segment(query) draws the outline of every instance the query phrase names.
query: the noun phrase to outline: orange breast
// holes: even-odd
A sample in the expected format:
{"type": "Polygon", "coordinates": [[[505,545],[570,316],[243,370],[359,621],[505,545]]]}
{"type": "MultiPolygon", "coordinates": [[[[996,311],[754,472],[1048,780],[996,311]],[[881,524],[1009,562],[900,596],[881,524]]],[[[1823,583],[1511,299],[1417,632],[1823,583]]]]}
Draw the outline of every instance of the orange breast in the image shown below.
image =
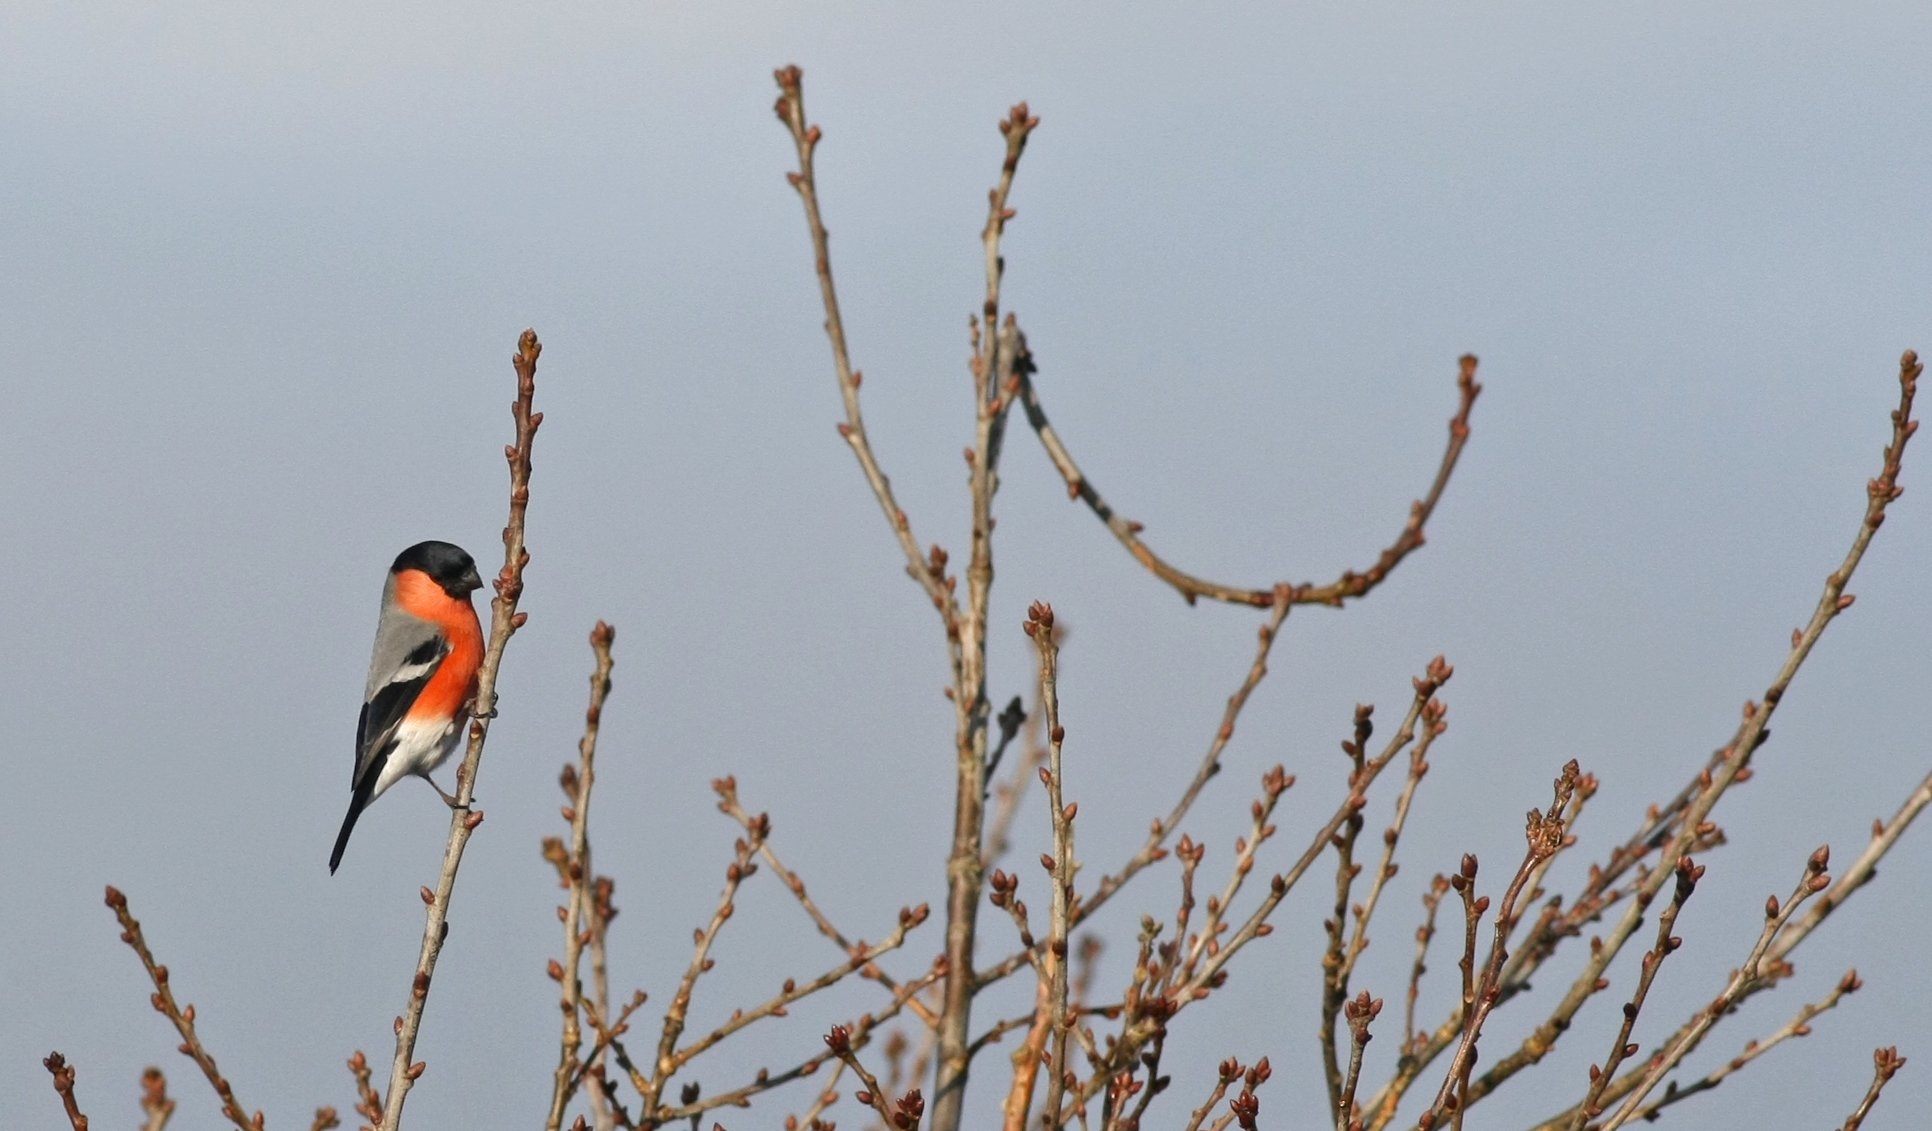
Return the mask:
{"type": "Polygon", "coordinates": [[[438,625],[452,648],[408,712],[408,719],[448,719],[473,698],[483,653],[483,638],[478,617],[470,600],[452,598],[426,574],[418,570],[406,570],[396,576],[396,601],[405,612],[438,625]]]}

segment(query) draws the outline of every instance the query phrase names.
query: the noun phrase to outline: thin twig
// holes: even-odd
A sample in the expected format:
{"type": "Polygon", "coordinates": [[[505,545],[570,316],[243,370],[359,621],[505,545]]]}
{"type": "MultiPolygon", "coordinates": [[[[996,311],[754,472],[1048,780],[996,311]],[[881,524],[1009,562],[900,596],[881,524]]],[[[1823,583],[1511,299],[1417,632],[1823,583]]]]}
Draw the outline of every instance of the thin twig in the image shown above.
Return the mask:
{"type": "Polygon", "coordinates": [[[1648,1122],[1654,1120],[1661,1110],[1696,1094],[1716,1088],[1727,1078],[1778,1045],[1790,1039],[1809,1035],[1811,1031],[1810,1020],[1835,1007],[1844,996],[1861,988],[1863,984],[1854,971],[1849,972],[1822,1000],[1804,1005],[1793,1019],[1765,1038],[1750,1041],[1739,1055],[1688,1086],[1678,1086],[1676,1081],[1669,1081],[1662,1096],[1641,1108],[1634,1118],[1648,1122]]]}
{"type": "Polygon", "coordinates": [[[893,1125],[892,1116],[888,1106],[888,1098],[871,1072],[864,1067],[851,1043],[849,1030],[844,1026],[834,1025],[824,1039],[825,1043],[835,1057],[858,1076],[864,1088],[856,1097],[860,1103],[871,1106],[879,1117],[883,1126],[889,1128],[893,1125]]]}
{"type": "MultiPolygon", "coordinates": [[[[774,1074],[761,1069],[750,1084],[695,1101],[659,1108],[651,1118],[639,1122],[648,1126],[660,1126],[725,1106],[746,1107],[754,1096],[816,1073],[823,1063],[833,1057],[829,1050],[817,1054],[782,1072],[774,1074]]],[[[899,1015],[908,999],[944,978],[945,966],[942,957],[926,975],[902,985],[886,1008],[875,1014],[869,1012],[847,1026],[853,1048],[862,1048],[877,1029],[899,1015]]],[[[648,1082],[628,1064],[620,1041],[614,1035],[607,1043],[641,1091],[648,1082]]]]}
{"type": "MultiPolygon", "coordinates": [[[[1844,560],[1829,576],[1807,626],[1794,631],[1791,648],[1761,702],[1747,703],[1741,727],[1676,801],[1647,817],[1645,830],[1611,857],[1613,866],[1626,869],[1651,850],[1668,861],[1699,851],[1719,832],[1707,817],[1731,786],[1749,778],[1751,757],[1768,736],[1768,721],[1829,624],[1854,601],[1845,590],[1878,528],[1884,523],[1887,506],[1903,492],[1897,483],[1907,442],[1918,428],[1910,416],[1922,367],[1916,354],[1907,350],[1900,361],[1898,407],[1891,412],[1891,436],[1878,477],[1868,481],[1866,511],[1844,560]]],[[[1673,875],[1670,869],[1653,868],[1641,872],[1627,893],[1603,895],[1593,907],[1581,899],[1566,917],[1573,924],[1543,940],[1526,942],[1525,949],[1537,948],[1539,962],[1555,949],[1546,943],[1581,926],[1575,917],[1600,915],[1604,907],[1631,894],[1622,916],[1590,956],[1559,1003],[1518,1049],[1501,1059],[1470,1087],[1470,1102],[1481,1099],[1517,1072],[1540,1061],[1568,1028],[1584,1003],[1606,985],[1605,972],[1640,924],[1644,907],[1673,875]]],[[[1394,1116],[1395,1108],[1415,1074],[1454,1041],[1454,1018],[1404,1061],[1402,1070],[1371,1099],[1370,1131],[1378,1131],[1394,1116]]],[[[1807,919],[1794,925],[1790,944],[1772,952],[1777,963],[1817,920],[1807,919]]],[[[1525,984],[1535,964],[1520,967],[1517,977],[1525,984]]],[[[1852,888],[1835,893],[1841,900],[1852,888]]]]}
{"type": "Polygon", "coordinates": [[[583,989],[579,972],[580,959],[593,934],[590,922],[595,917],[592,868],[588,830],[590,801],[595,777],[594,760],[603,706],[611,686],[613,628],[600,620],[589,634],[595,660],[584,732],[579,744],[579,761],[566,783],[575,787],[571,805],[564,810],[571,827],[571,848],[562,867],[571,892],[564,916],[565,957],[560,969],[551,971],[561,983],[562,1034],[550,1108],[546,1121],[547,1131],[560,1131],[565,1112],[582,1072],[578,1054],[582,1042],[579,1018],[583,989]]]}
{"type": "Polygon", "coordinates": [[[525,330],[512,361],[517,374],[517,396],[512,405],[516,444],[505,448],[511,483],[508,523],[503,532],[505,562],[493,583],[491,634],[477,678],[477,692],[466,752],[457,776],[456,801],[441,872],[429,899],[422,945],[405,1011],[396,1024],[396,1050],[380,1131],[397,1131],[408,1093],[427,1065],[412,1058],[435,967],[447,933],[448,911],[457,873],[467,841],[482,819],[482,811],[471,808],[476,779],[495,704],[497,676],[508,641],[528,617],[516,610],[523,588],[523,575],[529,559],[523,536],[531,470],[531,447],[543,415],[532,411],[536,365],[542,348],[534,330],[525,330]]]}
{"type": "Polygon", "coordinates": [[[1427,953],[1436,931],[1435,924],[1442,896],[1450,890],[1450,881],[1445,875],[1437,874],[1422,897],[1425,909],[1425,919],[1416,932],[1417,947],[1407,991],[1404,1036],[1402,1050],[1405,1056],[1417,1039],[1414,1021],[1421,980],[1427,970],[1426,963],[1427,953]]]}
{"type": "MultiPolygon", "coordinates": [[[[1553,803],[1543,812],[1531,809],[1526,820],[1526,854],[1497,909],[1493,940],[1480,982],[1471,984],[1471,973],[1465,965],[1464,1018],[1461,1041],[1435,1098],[1418,1123],[1418,1131],[1430,1131],[1445,1118],[1453,1117],[1459,1126],[1462,1113],[1467,1110],[1468,1080],[1485,1020],[1497,1001],[1500,976],[1507,957],[1507,943],[1516,924],[1518,902],[1540,864],[1561,847],[1566,832],[1563,821],[1581,772],[1576,762],[1571,760],[1555,783],[1553,803]]],[[[1465,896],[1473,892],[1476,869],[1475,856],[1466,854],[1459,876],[1465,896]]],[[[1486,897],[1474,901],[1469,919],[1471,932],[1488,902],[1486,897]]]]}
{"type": "Polygon", "coordinates": [[[193,1059],[220,1099],[222,1114],[241,1131],[261,1131],[263,1118],[259,1111],[251,1118],[236,1098],[230,1085],[202,1044],[195,1030],[195,1011],[192,1005],[182,1007],[177,1004],[171,986],[168,968],[157,963],[148,948],[140,923],[132,916],[126,896],[110,885],[106,890],[105,902],[114,911],[122,929],[121,937],[137,954],[155,988],[150,1000],[156,1011],[164,1014],[174,1025],[183,1040],[179,1051],[193,1059]]]}
{"type": "MultiPolygon", "coordinates": [[[[164,1073],[158,1067],[150,1066],[144,1070],[141,1078],[142,1094],[140,1105],[146,1117],[142,1125],[142,1131],[164,1131],[176,1108],[176,1102],[167,1095],[167,1083],[164,1073]]],[[[325,1107],[324,1111],[333,1111],[325,1107]]]]}
{"type": "Polygon", "coordinates": [[[1803,902],[1827,888],[1831,879],[1825,872],[1829,857],[1828,848],[1821,847],[1808,858],[1804,876],[1782,906],[1774,895],[1767,900],[1764,926],[1761,935],[1743,964],[1733,972],[1724,990],[1650,1060],[1644,1073],[1612,1117],[1603,1124],[1602,1131],[1614,1131],[1635,1115],[1652,1089],[1698,1045],[1705,1034],[1755,988],[1761,976],[1776,980],[1789,970],[1774,964],[1767,971],[1765,964],[1766,955],[1779,930],[1786,925],[1803,902]]]}
{"type": "Polygon", "coordinates": [[[1875,877],[1877,864],[1891,849],[1905,830],[1932,799],[1932,775],[1928,775],[1910,794],[1890,822],[1874,821],[1872,839],[1856,861],[1804,913],[1785,926],[1767,952],[1767,958],[1774,962],[1782,961],[1820,924],[1853,893],[1875,877]]]}
{"type": "Polygon", "coordinates": [[[1478,359],[1468,354],[1461,359],[1458,381],[1460,404],[1449,425],[1450,439],[1428,495],[1412,504],[1410,514],[1396,541],[1381,552],[1375,564],[1363,572],[1347,570],[1335,581],[1325,585],[1284,583],[1264,588],[1245,588],[1226,585],[1187,574],[1155,555],[1139,536],[1142,525],[1119,516],[1101,496],[1075,462],[1045,416],[1032,380],[1022,380],[1020,394],[1029,421],[1066,484],[1070,497],[1083,500],[1136,559],[1193,604],[1198,597],[1265,608],[1275,604],[1277,591],[1286,590],[1289,604],[1322,604],[1340,607],[1345,599],[1362,597],[1382,581],[1407,555],[1424,544],[1424,527],[1437,504],[1469,435],[1469,415],[1482,386],[1474,380],[1478,359]]]}
{"type": "Polygon", "coordinates": [[[1345,1081],[1336,1110],[1337,1131],[1358,1131],[1361,1122],[1356,1118],[1354,1100],[1359,1082],[1364,1052],[1372,1037],[1370,1027],[1383,1005],[1382,999],[1373,999],[1365,989],[1345,1007],[1344,1014],[1351,1033],[1351,1052],[1345,1081]]]}
{"type": "Polygon", "coordinates": [[[826,1110],[840,1098],[836,1088],[847,1066],[840,1061],[834,1068],[831,1076],[802,1117],[797,1115],[788,1116],[784,1125],[787,1131],[797,1131],[801,1128],[812,1131],[818,1128],[820,1118],[826,1110]]]}
{"type": "MultiPolygon", "coordinates": [[[[1318,1035],[1330,1111],[1339,1120],[1348,1109],[1342,1106],[1344,1071],[1338,1058],[1337,1023],[1348,1000],[1348,983],[1344,968],[1347,949],[1347,919],[1353,884],[1362,869],[1354,860],[1354,847],[1365,822],[1360,810],[1349,815],[1332,841],[1337,857],[1334,912],[1324,925],[1328,940],[1321,963],[1324,985],[1321,1020],[1318,1035]]],[[[1372,705],[1358,704],[1355,709],[1353,738],[1342,742],[1342,748],[1352,761],[1351,779],[1361,774],[1365,766],[1367,743],[1373,732],[1372,705]]],[[[1425,723],[1421,731],[1426,738],[1432,728],[1425,723]]]]}
{"type": "MultiPolygon", "coordinates": [[[[835,943],[849,957],[863,948],[854,945],[828,918],[809,895],[803,879],[784,865],[767,839],[759,839],[759,855],[791,892],[812,919],[820,933],[835,943]]],[[[720,799],[718,809],[736,820],[749,831],[754,818],[744,809],[738,797],[735,777],[729,776],[711,782],[720,799]]],[[[898,982],[875,965],[868,964],[858,972],[889,990],[897,990],[898,982]]],[[[931,1010],[915,998],[908,1001],[906,1005],[930,1027],[938,1021],[931,1010]]]]}
{"type": "Polygon", "coordinates": [[[752,1009],[735,1011],[732,1018],[695,1042],[677,1050],[670,1059],[673,1072],[699,1055],[754,1022],[769,1016],[785,1016],[790,1005],[839,982],[902,945],[910,931],[923,924],[929,916],[929,906],[922,904],[917,907],[901,909],[897,928],[877,946],[868,946],[862,942],[857,944],[855,952],[846,962],[803,984],[788,979],[779,994],[752,1009]]]}
{"type": "Polygon", "coordinates": [[[735,911],[735,898],[742,881],[756,872],[758,865],[753,861],[758,845],[769,832],[770,824],[767,816],[761,813],[748,828],[747,836],[735,841],[733,862],[726,868],[726,882],[712,916],[706,925],[695,930],[692,956],[664,1019],[652,1075],[647,1085],[640,1086],[644,1101],[643,1118],[647,1124],[660,1121],[657,1112],[664,1090],[677,1070],[676,1043],[684,1028],[689,1007],[696,983],[714,964],[709,953],[725,923],[735,911]]]}
{"type": "Polygon", "coordinates": [[[1071,1071],[1067,1064],[1070,986],[1069,951],[1074,872],[1073,823],[1077,806],[1064,803],[1062,753],[1065,732],[1058,719],[1056,648],[1052,636],[1054,616],[1050,606],[1035,602],[1030,608],[1024,630],[1036,645],[1039,667],[1039,706],[1048,741],[1048,764],[1039,772],[1047,790],[1054,844],[1053,855],[1040,861],[1052,875],[1051,925],[1043,960],[1048,979],[1049,1030],[1053,1044],[1045,1109],[1048,1131],[1057,1131],[1062,1098],[1070,1083],[1071,1071]]]}
{"type": "Polygon", "coordinates": [[[61,1098],[73,1131],[88,1131],[89,1118],[80,1111],[74,1092],[75,1070],[57,1050],[43,1059],[43,1066],[51,1073],[53,1086],[61,1098]]]}
{"type": "Polygon", "coordinates": [[[357,1100],[354,1110],[368,1120],[371,1126],[379,1125],[384,1109],[384,1102],[381,1093],[374,1088],[372,1081],[372,1069],[362,1050],[357,1050],[347,1062],[347,1066],[352,1073],[356,1084],[357,1100]]]}
{"type": "Polygon", "coordinates": [[[1581,1131],[1587,1122],[1601,1113],[1604,1092],[1623,1062],[1637,1053],[1639,1046],[1630,1042],[1635,1024],[1663,962],[1682,942],[1672,934],[1676,919],[1704,870],[1687,856],[1679,860],[1675,870],[1676,882],[1672,898],[1659,915],[1656,942],[1643,958],[1637,988],[1622,1010],[1623,1023],[1602,1066],[1592,1065],[1589,1070],[1590,1087],[1582,1103],[1577,1106],[1568,1131],[1581,1131]]]}
{"type": "Polygon", "coordinates": [[[1854,1111],[1841,1126],[1840,1131],[1856,1131],[1877,1101],[1881,1092],[1895,1074],[1906,1062],[1906,1058],[1898,1055],[1896,1046],[1879,1048],[1874,1051],[1874,1078],[1864,1098],[1854,1111]]]}

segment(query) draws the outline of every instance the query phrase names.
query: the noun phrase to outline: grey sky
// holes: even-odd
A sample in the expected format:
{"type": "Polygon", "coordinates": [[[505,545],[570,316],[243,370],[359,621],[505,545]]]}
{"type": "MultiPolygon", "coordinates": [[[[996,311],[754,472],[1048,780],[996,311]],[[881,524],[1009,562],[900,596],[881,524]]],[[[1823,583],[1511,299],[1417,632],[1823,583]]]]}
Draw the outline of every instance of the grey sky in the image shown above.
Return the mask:
{"type": "MultiPolygon", "coordinates": [[[[836,266],[876,447],[922,537],[964,551],[967,317],[980,293],[977,235],[1001,150],[994,123],[1019,98],[1042,117],[1015,187],[1006,300],[1028,331],[1053,420],[1102,490],[1181,566],[1246,584],[1327,578],[1384,546],[1437,461],[1460,352],[1484,359],[1474,439],[1422,550],[1362,606],[1297,612],[1193,828],[1223,864],[1260,772],[1280,760],[1302,780],[1284,803],[1277,859],[1338,795],[1351,705],[1396,706],[1430,655],[1451,658],[1450,717],[1362,984],[1395,1001],[1426,877],[1475,849],[1491,883],[1520,851],[1520,818],[1572,755],[1605,781],[1579,833],[1597,851],[1678,784],[1764,687],[1855,529],[1906,347],[1932,352],[1924,280],[1932,14],[1909,4],[1162,6],[893,5],[41,4],[0,7],[0,339],[8,344],[0,565],[11,599],[0,662],[8,776],[0,807],[0,1110],[44,1126],[59,1118],[39,1057],[65,1051],[97,1126],[133,1122],[138,1069],[163,1065],[192,1127],[216,1118],[99,900],[104,882],[124,887],[241,1098],[284,1128],[352,1100],[343,1061],[357,1046],[386,1062],[447,820],[431,791],[406,782],[365,814],[339,876],[327,875],[383,568],[409,542],[445,537],[496,560],[515,335],[532,324],[544,339],[528,594],[478,792],[488,816],[467,857],[409,1110],[421,1126],[535,1124],[556,1048],[554,883],[536,845],[559,828],[553,779],[579,731],[594,619],[619,627],[595,824],[598,868],[619,878],[613,981],[667,1001],[734,837],[705,783],[728,771],[838,921],[877,939],[900,904],[940,900],[950,770],[943,642],[846,450],[770,70],[802,64],[836,266]]],[[[1090,875],[1124,855],[1188,775],[1251,655],[1255,613],[1180,603],[1075,506],[1026,432],[1013,435],[1000,505],[992,687],[1001,702],[1028,679],[1021,610],[1046,598],[1075,629],[1064,655],[1068,772],[1090,875]]],[[[1714,855],[1640,1040],[1707,1002],[1819,842],[1847,858],[1926,770],[1928,440],[1839,620],[1779,714],[1757,778],[1720,811],[1733,845],[1714,855]]],[[[1909,1127],[1932,1098],[1931,829],[1915,829],[1873,886],[1800,952],[1798,979],[1722,1028],[1697,1064],[1716,1064],[1857,965],[1869,988],[1682,1118],[1700,1127],[1831,1126],[1857,1101],[1877,1043],[1914,1057],[1868,1127],[1909,1127]]],[[[1188,1022],[1163,1125],[1179,1125],[1223,1055],[1274,1058],[1264,1120],[1315,1118],[1315,970],[1326,880],[1303,889],[1228,993],[1188,1022]]],[[[748,894],[695,1009],[710,1019],[837,960],[774,884],[748,894]]],[[[1476,1126],[1513,1127],[1574,1100],[1614,1031],[1611,993],[1547,1065],[1480,1109],[1476,1126]]],[[[1102,985],[1120,981],[1135,918],[1173,913],[1169,875],[1118,908],[1102,985]]],[[[804,1012],[728,1065],[776,1064],[815,1044],[832,1012],[804,1012]]],[[[774,1127],[803,1101],[789,1093],[722,1122],[774,1127]]],[[[1523,1008],[1498,1019],[1494,1049],[1531,1023],[1523,1008]]],[[[910,968],[940,945],[935,923],[908,950],[910,968]]],[[[1438,955],[1435,1015],[1454,973],[1438,955]]]]}

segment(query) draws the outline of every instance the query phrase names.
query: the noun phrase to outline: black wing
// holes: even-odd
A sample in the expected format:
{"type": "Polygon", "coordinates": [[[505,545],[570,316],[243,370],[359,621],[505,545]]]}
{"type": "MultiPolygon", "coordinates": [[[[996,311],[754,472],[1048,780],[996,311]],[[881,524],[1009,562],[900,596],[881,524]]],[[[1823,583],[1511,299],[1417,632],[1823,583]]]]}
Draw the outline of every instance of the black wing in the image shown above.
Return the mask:
{"type": "Polygon", "coordinates": [[[383,684],[363,706],[358,722],[356,767],[352,779],[352,790],[379,773],[397,729],[450,650],[447,640],[438,635],[423,642],[407,654],[388,683],[383,684]]]}

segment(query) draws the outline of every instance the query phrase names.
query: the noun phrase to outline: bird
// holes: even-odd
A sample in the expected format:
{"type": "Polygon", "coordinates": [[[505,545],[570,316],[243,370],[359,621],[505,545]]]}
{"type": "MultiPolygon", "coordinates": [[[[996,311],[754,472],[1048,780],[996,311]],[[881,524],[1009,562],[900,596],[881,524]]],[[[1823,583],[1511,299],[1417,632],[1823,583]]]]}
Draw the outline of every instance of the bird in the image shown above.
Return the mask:
{"type": "Polygon", "coordinates": [[[335,874],[361,812],[392,785],[410,774],[423,777],[453,809],[459,803],[428,776],[455,751],[474,706],[484,649],[483,633],[470,594],[483,585],[472,556],[452,543],[431,540],[412,545],[395,557],[384,586],[374,649],[358,726],[350,805],[330,857],[330,874],[335,874]]]}

